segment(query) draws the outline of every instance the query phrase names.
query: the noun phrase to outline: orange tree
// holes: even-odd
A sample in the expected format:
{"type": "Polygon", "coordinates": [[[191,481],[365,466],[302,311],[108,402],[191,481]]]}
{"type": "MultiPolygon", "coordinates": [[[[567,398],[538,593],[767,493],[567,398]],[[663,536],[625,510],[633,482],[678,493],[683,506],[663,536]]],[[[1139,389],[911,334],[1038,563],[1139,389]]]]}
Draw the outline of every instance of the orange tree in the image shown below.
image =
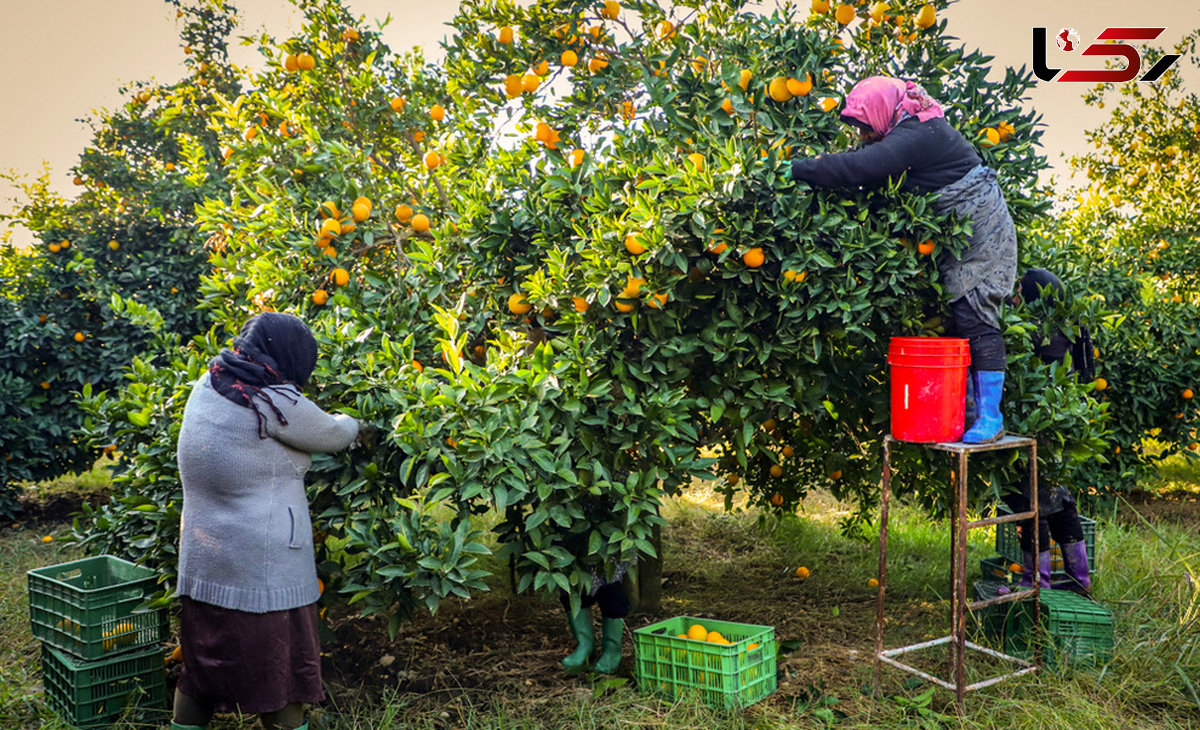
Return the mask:
{"type": "MultiPolygon", "coordinates": [[[[1023,230],[1045,210],[1034,117],[1017,106],[1030,79],[1013,71],[991,82],[986,57],[951,46],[934,3],[750,15],[737,0],[688,4],[544,1],[527,8],[507,2],[464,2],[438,66],[414,52],[399,57],[335,0],[299,1],[307,21],[294,38],[258,38],[266,65],[241,79],[242,95],[221,97],[210,127],[219,135],[228,190],[198,207],[199,226],[210,238],[212,273],[201,280],[200,305],[220,326],[185,345],[171,369],[135,362],[130,387],[88,400],[96,437],[109,439],[113,424],[136,457],[118,483],[119,496],[78,523],[83,539],[171,569],[180,494],[171,451],[188,385],[247,317],[266,308],[296,312],[309,321],[322,347],[311,395],[326,408],[352,414],[380,430],[371,449],[315,459],[310,490],[325,580],[368,611],[408,610],[486,587],[475,514],[494,511],[498,538],[521,590],[578,592],[622,562],[652,553],[659,498],[699,478],[719,478],[731,501],[743,488],[755,502],[791,510],[812,487],[824,486],[870,510],[878,487],[878,443],[887,427],[885,354],[888,336],[940,332],[945,314],[932,257],[960,251],[964,225],[931,212],[930,198],[899,191],[815,191],[784,178],[788,157],[844,148],[850,142],[836,114],[852,80],[874,72],[913,77],[944,103],[948,116],[1001,172],[1014,216],[1023,230]]],[[[1097,447],[1102,408],[1050,368],[1020,397],[1019,422],[1068,434],[1047,457],[1068,470],[1097,447]]],[[[915,451],[901,455],[914,477],[906,492],[936,508],[947,472],[915,451]]],[[[145,309],[127,313],[140,321],[154,321],[145,309]]],[[[1014,313],[1015,332],[1033,326],[1014,313]]]]}
{"type": "Polygon", "coordinates": [[[0,512],[10,509],[17,481],[45,479],[89,468],[108,442],[88,443],[79,433],[86,414],[76,406],[80,389],[86,384],[103,388],[117,386],[132,355],[146,351],[152,339],[147,329],[117,315],[112,304],[125,298],[155,308],[167,329],[190,335],[205,327],[206,314],[195,309],[197,282],[206,264],[193,207],[221,188],[216,168],[205,164],[205,149],[215,150],[216,136],[207,130],[205,116],[215,93],[237,93],[225,65],[225,36],[231,28],[229,18],[213,9],[180,9],[192,75],[177,84],[161,87],[138,83],[122,89],[129,101],[92,121],[92,141],[71,173],[80,193],[71,201],[52,194],[45,176],[24,187],[26,201],[4,219],[25,225],[37,239],[32,251],[0,246],[4,264],[0,288],[0,328],[5,334],[0,354],[0,512]]]}
{"type": "MultiPolygon", "coordinates": [[[[1195,194],[1200,177],[1200,103],[1176,68],[1154,83],[1105,84],[1090,91],[1084,98],[1097,108],[1113,105],[1105,124],[1087,134],[1096,150],[1072,161],[1086,182],[1066,197],[1072,201],[1042,234],[1052,242],[1037,252],[1065,272],[1076,297],[1089,297],[1107,310],[1109,315],[1092,318],[1096,347],[1096,396],[1109,405],[1112,431],[1105,461],[1097,462],[1084,485],[1105,491],[1130,488],[1148,476],[1157,460],[1181,452],[1190,456],[1196,451],[1198,415],[1194,394],[1200,390],[1200,338],[1198,334],[1200,296],[1200,205],[1195,194]]],[[[1195,66],[1198,31],[1192,31],[1171,50],[1195,66]]],[[[1163,48],[1144,48],[1142,54],[1149,64],[1163,55],[1163,48]]]]}

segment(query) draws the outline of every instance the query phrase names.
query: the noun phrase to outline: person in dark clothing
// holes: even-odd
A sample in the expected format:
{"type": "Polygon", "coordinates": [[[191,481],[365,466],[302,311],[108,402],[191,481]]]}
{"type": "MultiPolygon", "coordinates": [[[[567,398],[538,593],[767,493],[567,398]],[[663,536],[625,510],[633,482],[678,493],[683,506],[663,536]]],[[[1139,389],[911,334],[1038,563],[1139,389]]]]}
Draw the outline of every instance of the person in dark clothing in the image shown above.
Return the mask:
{"type": "Polygon", "coordinates": [[[904,174],[903,188],[937,195],[933,208],[941,214],[955,213],[972,222],[973,233],[960,259],[945,251],[936,258],[943,285],[949,290],[953,329],[959,336],[968,339],[971,358],[969,390],[977,407],[977,417],[961,439],[967,443],[988,443],[1005,434],[1000,409],[1007,358],[1000,326],[1000,307],[1013,289],[1017,267],[1016,232],[994,171],[984,165],[975,148],[945,120],[941,107],[916,83],[876,75],[858,82],[848,95],[841,119],[859,130],[864,146],[859,149],[794,161],[790,168],[792,179],[823,187],[877,186],[904,174]]]}
{"type": "MultiPolygon", "coordinates": [[[[1039,480],[1038,491],[1039,522],[1038,526],[1040,553],[1035,567],[1032,550],[1032,519],[1020,523],[1024,570],[1020,585],[1032,586],[1034,572],[1038,575],[1040,587],[1064,588],[1090,597],[1091,583],[1086,545],[1075,499],[1064,486],[1039,480]],[[1056,542],[1060,549],[1067,578],[1063,584],[1051,585],[1051,564],[1050,537],[1056,542]]],[[[1034,343],[1034,353],[1046,363],[1063,363],[1070,354],[1072,371],[1083,381],[1090,381],[1094,374],[1092,345],[1087,326],[1082,325],[1074,342],[1058,329],[1046,340],[1034,343]]],[[[1043,298],[1049,301],[1064,296],[1063,284],[1054,274],[1044,269],[1035,268],[1027,271],[1021,278],[1017,294],[1013,297],[1012,304],[1031,303],[1043,298]]],[[[1003,499],[1014,513],[1031,509],[1028,485],[1026,480],[1014,491],[1004,494],[1003,499]]]]}

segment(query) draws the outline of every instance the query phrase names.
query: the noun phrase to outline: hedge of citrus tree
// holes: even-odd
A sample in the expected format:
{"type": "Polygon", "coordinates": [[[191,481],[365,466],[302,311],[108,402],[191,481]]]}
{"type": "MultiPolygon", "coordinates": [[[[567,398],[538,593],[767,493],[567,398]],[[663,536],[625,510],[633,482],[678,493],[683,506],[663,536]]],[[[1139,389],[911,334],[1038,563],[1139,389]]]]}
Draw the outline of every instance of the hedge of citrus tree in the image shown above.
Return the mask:
{"type": "Polygon", "coordinates": [[[155,308],[167,329],[190,336],[207,328],[207,314],[195,308],[198,280],[207,263],[194,213],[195,205],[222,190],[221,176],[205,161],[217,142],[205,119],[216,95],[236,95],[235,79],[224,71],[229,18],[211,8],[179,8],[191,77],[167,86],[136,83],[121,90],[129,101],[91,121],[93,139],[71,173],[79,194],[70,201],[52,193],[46,176],[24,185],[25,202],[3,219],[26,226],[36,238],[32,251],[1,245],[0,309],[0,455],[0,514],[13,508],[17,482],[46,479],[90,468],[102,451],[116,448],[112,442],[89,443],[80,432],[86,414],[76,405],[82,387],[116,388],[133,355],[148,351],[152,339],[148,330],[119,315],[113,308],[114,296],[155,308]]]}
{"type": "MultiPolygon", "coordinates": [[[[300,1],[306,24],[293,38],[258,37],[265,63],[237,79],[240,95],[219,95],[209,123],[220,144],[198,152],[226,178],[229,192],[208,197],[196,213],[212,255],[197,303],[219,326],[181,345],[171,368],[135,361],[129,388],[89,395],[92,437],[118,442],[130,457],[113,502],[77,521],[82,540],[172,570],[180,496],[172,446],[189,385],[246,318],[263,309],[295,312],[310,322],[322,347],[311,396],[327,409],[350,413],[378,429],[371,447],[314,460],[310,491],[325,581],[369,612],[405,613],[486,587],[477,514],[488,512],[521,590],[579,592],[618,564],[652,553],[660,495],[685,489],[694,477],[716,479],[728,494],[787,511],[821,486],[871,512],[878,488],[880,441],[888,426],[886,346],[890,335],[943,334],[946,314],[933,258],[960,251],[964,224],[932,213],[930,198],[898,190],[818,191],[785,179],[790,157],[846,148],[851,142],[836,114],[854,79],[877,72],[915,78],[943,103],[949,118],[999,171],[1022,235],[1049,205],[1035,178],[1042,166],[1034,116],[1018,107],[1031,79],[1013,70],[991,81],[987,57],[954,46],[934,2],[787,9],[768,16],[749,13],[735,0],[662,6],[649,2],[463,3],[439,65],[389,50],[370,26],[334,0],[300,1]]],[[[1106,410],[1060,370],[1032,362],[1030,343],[1038,312],[1008,314],[1011,357],[1028,372],[1013,380],[1013,424],[1051,439],[1043,453],[1049,473],[1067,478],[1103,446],[1106,410]]],[[[901,453],[902,491],[933,508],[942,507],[949,465],[913,448],[901,453]]],[[[168,344],[173,336],[148,307],[117,305],[168,344]]],[[[1011,466],[998,462],[978,479],[981,494],[1004,478],[1011,466]]],[[[1092,306],[1080,298],[1067,305],[1074,317],[1092,306]]]]}

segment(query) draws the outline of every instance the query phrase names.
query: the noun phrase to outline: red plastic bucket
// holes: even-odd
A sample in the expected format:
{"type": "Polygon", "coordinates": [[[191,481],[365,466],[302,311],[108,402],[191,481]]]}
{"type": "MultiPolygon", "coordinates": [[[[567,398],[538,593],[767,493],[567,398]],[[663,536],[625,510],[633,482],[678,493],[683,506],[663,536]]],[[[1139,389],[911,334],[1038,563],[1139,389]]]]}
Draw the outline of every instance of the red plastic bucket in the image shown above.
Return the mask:
{"type": "Polygon", "coordinates": [[[968,341],[962,338],[921,337],[917,338],[891,338],[889,345],[888,362],[891,373],[891,435],[898,440],[923,443],[959,441],[963,433],[967,374],[970,361],[968,341]]]}

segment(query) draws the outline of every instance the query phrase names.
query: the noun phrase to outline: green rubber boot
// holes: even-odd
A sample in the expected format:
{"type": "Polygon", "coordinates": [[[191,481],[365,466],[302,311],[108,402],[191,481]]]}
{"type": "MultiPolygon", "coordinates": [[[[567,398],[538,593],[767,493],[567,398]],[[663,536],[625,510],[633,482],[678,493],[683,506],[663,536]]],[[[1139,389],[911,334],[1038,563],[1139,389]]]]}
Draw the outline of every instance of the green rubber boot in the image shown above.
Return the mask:
{"type": "Polygon", "coordinates": [[[590,608],[581,608],[577,613],[569,617],[569,625],[573,635],[577,642],[577,646],[575,650],[561,661],[563,666],[568,672],[577,672],[585,667],[595,647],[595,640],[593,634],[591,612],[590,608]]]}
{"type": "Polygon", "coordinates": [[[601,652],[600,657],[593,663],[594,670],[599,673],[610,674],[614,673],[620,665],[622,654],[622,648],[624,625],[624,620],[617,618],[605,618],[602,622],[602,629],[601,652]]]}

